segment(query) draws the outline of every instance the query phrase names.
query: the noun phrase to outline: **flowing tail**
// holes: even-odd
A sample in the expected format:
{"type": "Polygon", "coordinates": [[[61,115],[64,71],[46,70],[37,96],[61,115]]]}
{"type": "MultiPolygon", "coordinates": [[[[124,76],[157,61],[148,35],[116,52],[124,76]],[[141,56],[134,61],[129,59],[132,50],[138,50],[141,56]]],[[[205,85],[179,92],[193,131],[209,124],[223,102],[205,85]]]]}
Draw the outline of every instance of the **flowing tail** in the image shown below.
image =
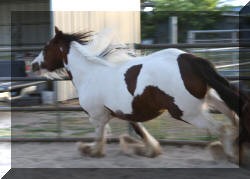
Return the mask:
{"type": "Polygon", "coordinates": [[[246,94],[240,89],[240,110],[241,108],[240,115],[240,121],[239,138],[239,143],[241,144],[245,142],[249,142],[250,144],[250,103],[250,99],[248,95],[246,94]]]}
{"type": "Polygon", "coordinates": [[[205,80],[208,85],[209,86],[216,90],[220,97],[226,104],[226,105],[238,115],[240,119],[240,123],[239,130],[240,130],[239,139],[238,139],[240,143],[247,141],[249,141],[250,143],[250,107],[249,98],[242,90],[237,88],[231,84],[223,77],[219,74],[218,73],[212,64],[208,61],[204,59],[197,57],[193,56],[194,60],[190,60],[191,65],[195,68],[198,74],[205,80]]]}

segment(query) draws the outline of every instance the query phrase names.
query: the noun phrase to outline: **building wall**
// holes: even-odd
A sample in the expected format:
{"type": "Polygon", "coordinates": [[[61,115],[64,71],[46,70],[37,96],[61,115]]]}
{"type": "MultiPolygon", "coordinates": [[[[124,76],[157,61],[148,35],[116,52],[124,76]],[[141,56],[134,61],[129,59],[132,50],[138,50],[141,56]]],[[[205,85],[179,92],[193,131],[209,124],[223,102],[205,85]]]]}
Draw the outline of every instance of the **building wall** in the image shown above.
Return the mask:
{"type": "MultiPolygon", "coordinates": [[[[114,11],[55,11],[54,14],[54,25],[58,26],[62,31],[70,33],[80,31],[85,31],[92,30],[98,32],[106,27],[114,29],[119,37],[120,40],[124,43],[140,43],[141,39],[140,38],[140,11],[122,11],[118,12],[114,11]]],[[[77,97],[77,94],[71,82],[67,81],[68,82],[57,82],[57,86],[58,92],[58,97],[59,101],[61,101],[77,97]]]]}
{"type": "Polygon", "coordinates": [[[49,11],[49,0],[22,0],[24,1],[16,0],[1,0],[0,3],[0,46],[10,46],[11,44],[11,14],[15,12],[16,11],[49,11]]]}
{"type": "Polygon", "coordinates": [[[140,42],[140,12],[131,11],[129,12],[119,12],[101,11],[79,12],[70,12],[66,11],[64,12],[60,11],[58,12],[54,12],[54,24],[64,31],[67,32],[75,32],[79,31],[92,30],[98,32],[106,27],[114,29],[116,31],[122,42],[129,43],[140,42]]]}
{"type": "MultiPolygon", "coordinates": [[[[6,49],[10,49],[10,46],[14,46],[35,45],[35,43],[42,44],[48,39],[49,35],[47,30],[50,25],[49,18],[46,25],[44,22],[46,20],[44,19],[37,18],[35,19],[33,15],[21,16],[17,15],[17,13],[25,15],[25,12],[30,11],[27,13],[32,13],[48,11],[50,10],[50,1],[48,0],[0,0],[0,48],[6,49]],[[39,23],[43,22],[43,24],[39,23]]],[[[12,53],[8,50],[2,51],[1,49],[0,56],[0,60],[5,60],[16,59],[19,54],[12,52],[12,53]]],[[[46,16],[40,15],[41,18],[46,16]]]]}

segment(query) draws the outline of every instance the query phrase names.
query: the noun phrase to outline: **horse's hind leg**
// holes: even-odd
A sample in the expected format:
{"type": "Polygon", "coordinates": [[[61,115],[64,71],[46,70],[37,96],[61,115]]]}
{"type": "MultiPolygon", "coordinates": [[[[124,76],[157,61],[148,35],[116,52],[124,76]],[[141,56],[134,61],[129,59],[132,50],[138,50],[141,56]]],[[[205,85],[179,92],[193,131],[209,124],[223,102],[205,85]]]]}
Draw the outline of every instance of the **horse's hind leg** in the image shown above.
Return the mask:
{"type": "Polygon", "coordinates": [[[234,112],[228,108],[226,104],[222,101],[215,90],[211,89],[210,89],[205,98],[205,100],[208,105],[213,107],[220,112],[228,117],[231,121],[234,126],[238,127],[239,125],[239,119],[235,112],[234,112]]]}
{"type": "MultiPolygon", "coordinates": [[[[214,120],[208,112],[204,110],[205,111],[199,111],[201,112],[197,115],[191,117],[186,117],[185,120],[197,127],[199,128],[208,129],[211,135],[212,134],[213,134],[219,137],[219,139],[222,145],[223,150],[229,159],[232,160],[237,163],[238,157],[237,153],[238,155],[237,149],[234,142],[237,137],[237,128],[231,125],[225,125],[221,122],[214,120]]],[[[220,147],[216,146],[217,149],[220,149],[218,148],[220,147]]]]}
{"type": "MultiPolygon", "coordinates": [[[[229,109],[226,104],[222,101],[216,91],[212,89],[210,89],[206,96],[205,100],[208,105],[213,107],[220,112],[229,118],[231,121],[232,126],[228,126],[226,127],[236,131],[235,137],[237,137],[237,132],[239,129],[239,119],[236,113],[229,109]]],[[[219,141],[211,143],[209,147],[216,158],[216,153],[215,155],[214,151],[218,150],[222,150],[219,148],[222,148],[222,145],[219,141]]],[[[238,150],[237,140],[235,140],[234,149],[238,155],[238,150]]],[[[226,129],[228,130],[230,129],[226,129]]]]}
{"type": "Polygon", "coordinates": [[[138,155],[140,155],[148,157],[155,157],[161,154],[161,148],[159,142],[143,127],[141,123],[132,123],[131,121],[130,125],[131,124],[137,134],[141,137],[142,141],[137,140],[127,135],[124,135],[120,137],[120,143],[122,150],[126,153],[131,153],[128,151],[132,150],[132,152],[138,155]]]}

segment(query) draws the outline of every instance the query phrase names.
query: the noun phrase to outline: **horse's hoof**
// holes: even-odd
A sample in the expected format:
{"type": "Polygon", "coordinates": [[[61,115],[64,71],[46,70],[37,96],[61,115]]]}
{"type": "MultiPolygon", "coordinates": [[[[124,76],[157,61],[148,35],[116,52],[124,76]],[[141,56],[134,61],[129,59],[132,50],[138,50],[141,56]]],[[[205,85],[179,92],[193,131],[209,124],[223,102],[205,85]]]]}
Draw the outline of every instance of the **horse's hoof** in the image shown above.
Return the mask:
{"type": "Polygon", "coordinates": [[[135,139],[126,134],[124,134],[119,137],[120,143],[120,147],[123,153],[127,154],[125,155],[130,155],[134,153],[133,150],[134,149],[130,146],[133,144],[134,145],[139,145],[139,141],[138,141],[135,139]]]}
{"type": "Polygon", "coordinates": [[[154,158],[162,154],[162,149],[160,145],[158,144],[159,145],[154,145],[154,146],[147,144],[149,143],[144,143],[146,144],[142,147],[139,147],[135,148],[135,153],[138,155],[151,158],[154,158]]]}
{"type": "Polygon", "coordinates": [[[94,151],[90,152],[89,156],[92,157],[97,158],[101,158],[105,156],[106,155],[102,152],[98,151],[94,151]]]}
{"type": "Polygon", "coordinates": [[[146,157],[150,158],[154,158],[160,155],[161,153],[162,155],[162,152],[160,148],[158,149],[150,149],[145,146],[141,147],[139,147],[135,148],[135,154],[137,154],[137,155],[146,157]]]}
{"type": "Polygon", "coordinates": [[[162,153],[161,147],[159,146],[150,146],[146,143],[133,138],[130,136],[126,134],[120,136],[120,145],[123,152],[128,155],[135,154],[141,156],[152,158],[156,157],[162,153]]]}
{"type": "Polygon", "coordinates": [[[217,141],[216,142],[212,142],[212,143],[208,145],[208,148],[211,154],[215,160],[227,160],[227,157],[225,153],[222,145],[221,142],[217,141]]]}
{"type": "Polygon", "coordinates": [[[102,150],[99,150],[95,148],[95,145],[91,144],[87,144],[80,142],[77,143],[77,144],[79,152],[83,155],[86,156],[94,157],[99,158],[104,157],[105,155],[102,150]]]}
{"type": "Polygon", "coordinates": [[[214,160],[219,161],[228,161],[237,165],[239,164],[239,158],[236,152],[235,155],[227,155],[224,151],[224,149],[222,143],[218,141],[217,141],[215,142],[214,142],[210,144],[209,144],[208,148],[214,159],[214,160]]]}

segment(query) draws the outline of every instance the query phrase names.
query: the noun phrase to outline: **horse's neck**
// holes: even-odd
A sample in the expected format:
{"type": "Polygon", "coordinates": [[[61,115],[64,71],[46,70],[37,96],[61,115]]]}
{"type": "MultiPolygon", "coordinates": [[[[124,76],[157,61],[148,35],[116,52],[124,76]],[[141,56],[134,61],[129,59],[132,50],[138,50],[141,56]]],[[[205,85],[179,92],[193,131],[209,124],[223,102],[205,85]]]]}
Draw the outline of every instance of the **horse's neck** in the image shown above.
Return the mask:
{"type": "Polygon", "coordinates": [[[104,60],[97,57],[93,56],[86,51],[85,50],[87,49],[81,49],[79,50],[76,46],[72,45],[74,46],[71,46],[70,51],[68,55],[68,65],[66,66],[71,73],[72,77],[73,77],[73,81],[76,87],[82,86],[81,85],[89,82],[89,80],[93,80],[95,75],[95,74],[99,74],[102,70],[113,66],[109,63],[104,60]],[[81,50],[84,50],[84,52],[80,51],[81,50]]]}
{"type": "Polygon", "coordinates": [[[68,55],[68,62],[67,67],[69,71],[70,71],[73,78],[74,83],[76,86],[76,88],[79,84],[83,83],[84,80],[86,80],[86,78],[93,70],[93,66],[91,66],[89,62],[85,60],[77,50],[73,48],[72,47],[68,55]]]}

